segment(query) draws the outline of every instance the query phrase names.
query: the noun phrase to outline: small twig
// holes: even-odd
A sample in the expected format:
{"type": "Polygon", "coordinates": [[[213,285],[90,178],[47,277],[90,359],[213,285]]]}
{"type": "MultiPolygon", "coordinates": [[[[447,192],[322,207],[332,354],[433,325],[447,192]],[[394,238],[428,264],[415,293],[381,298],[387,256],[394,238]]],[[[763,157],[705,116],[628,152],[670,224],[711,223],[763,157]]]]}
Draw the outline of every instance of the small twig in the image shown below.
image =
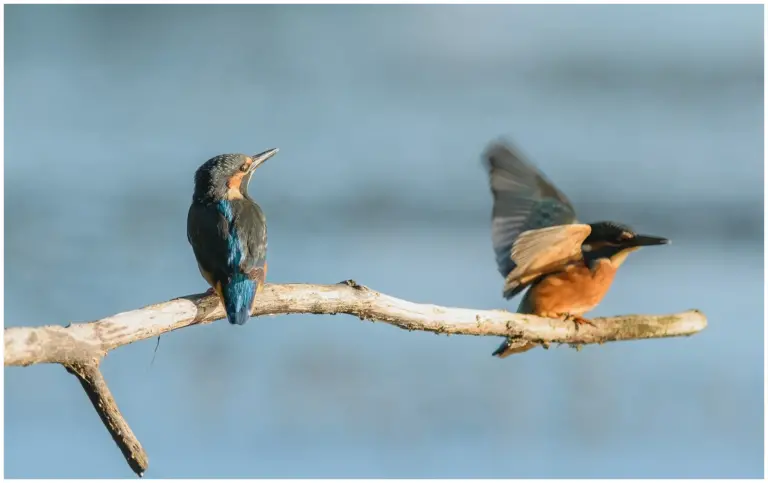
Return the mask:
{"type": "Polygon", "coordinates": [[[159,347],[160,341],[161,336],[158,336],[157,339],[156,345],[153,352],[153,356],[150,363],[150,367],[152,367],[154,361],[159,347]]]}

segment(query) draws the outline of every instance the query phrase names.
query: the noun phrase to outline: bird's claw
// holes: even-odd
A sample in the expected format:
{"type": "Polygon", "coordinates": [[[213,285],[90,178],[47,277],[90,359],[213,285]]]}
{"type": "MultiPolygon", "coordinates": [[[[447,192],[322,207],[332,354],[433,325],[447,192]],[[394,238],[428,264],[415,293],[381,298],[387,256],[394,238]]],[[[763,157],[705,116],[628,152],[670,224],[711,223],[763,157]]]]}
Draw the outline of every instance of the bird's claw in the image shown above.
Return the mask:
{"type": "Polygon", "coordinates": [[[589,319],[583,317],[577,316],[573,316],[573,321],[578,325],[589,325],[596,328],[596,325],[589,319]]]}
{"type": "Polygon", "coordinates": [[[575,325],[577,331],[581,325],[589,325],[596,328],[596,325],[590,320],[580,316],[566,313],[561,315],[565,321],[572,321],[575,325]]]}

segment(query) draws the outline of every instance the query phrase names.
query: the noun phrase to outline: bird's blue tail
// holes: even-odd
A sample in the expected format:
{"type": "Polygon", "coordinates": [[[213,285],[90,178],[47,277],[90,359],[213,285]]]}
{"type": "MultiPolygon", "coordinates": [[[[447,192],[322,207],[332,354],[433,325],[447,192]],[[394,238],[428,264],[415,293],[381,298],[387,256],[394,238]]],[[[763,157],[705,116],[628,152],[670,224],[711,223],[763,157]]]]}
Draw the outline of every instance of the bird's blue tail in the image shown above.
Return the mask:
{"type": "Polygon", "coordinates": [[[243,276],[236,276],[234,279],[224,286],[222,291],[224,300],[224,304],[228,320],[232,324],[242,325],[246,323],[250,317],[251,306],[256,292],[256,283],[243,276]]]}

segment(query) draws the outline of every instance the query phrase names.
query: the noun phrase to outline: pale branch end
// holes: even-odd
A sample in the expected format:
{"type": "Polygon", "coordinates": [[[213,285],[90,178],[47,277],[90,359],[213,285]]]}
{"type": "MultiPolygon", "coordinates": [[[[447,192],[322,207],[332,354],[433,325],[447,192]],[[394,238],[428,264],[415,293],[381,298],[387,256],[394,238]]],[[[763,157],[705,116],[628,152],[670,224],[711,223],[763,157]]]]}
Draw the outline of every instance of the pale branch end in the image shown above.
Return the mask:
{"type": "MultiPolygon", "coordinates": [[[[618,341],[693,335],[707,327],[706,316],[696,310],[667,315],[629,315],[593,319],[595,326],[576,327],[573,323],[498,310],[475,310],[414,303],[380,293],[349,280],[333,285],[293,284],[268,284],[254,300],[252,316],[292,314],[349,314],[364,320],[384,322],[404,329],[426,331],[442,334],[513,337],[548,346],[553,343],[580,345],[618,341]]],[[[99,369],[99,363],[107,352],[122,346],[195,324],[206,324],[226,317],[217,296],[202,293],[186,296],[87,323],[72,324],[68,326],[12,327],[5,329],[5,366],[24,366],[41,363],[58,363],[77,376],[102,420],[133,470],[141,477],[147,467],[148,457],[119,411],[99,369]]]]}

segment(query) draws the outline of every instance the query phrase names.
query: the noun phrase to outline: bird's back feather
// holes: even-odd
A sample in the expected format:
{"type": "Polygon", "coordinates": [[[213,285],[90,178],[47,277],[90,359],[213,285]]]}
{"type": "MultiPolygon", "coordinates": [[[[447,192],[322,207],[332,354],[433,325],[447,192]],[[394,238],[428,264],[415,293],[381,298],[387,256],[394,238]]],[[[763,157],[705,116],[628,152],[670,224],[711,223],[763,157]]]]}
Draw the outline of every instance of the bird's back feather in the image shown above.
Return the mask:
{"type": "Polygon", "coordinates": [[[230,256],[228,240],[230,229],[230,222],[215,204],[208,204],[192,203],[188,212],[187,229],[187,236],[199,265],[206,279],[211,279],[216,283],[227,279],[230,272],[228,261],[230,256]]]}

